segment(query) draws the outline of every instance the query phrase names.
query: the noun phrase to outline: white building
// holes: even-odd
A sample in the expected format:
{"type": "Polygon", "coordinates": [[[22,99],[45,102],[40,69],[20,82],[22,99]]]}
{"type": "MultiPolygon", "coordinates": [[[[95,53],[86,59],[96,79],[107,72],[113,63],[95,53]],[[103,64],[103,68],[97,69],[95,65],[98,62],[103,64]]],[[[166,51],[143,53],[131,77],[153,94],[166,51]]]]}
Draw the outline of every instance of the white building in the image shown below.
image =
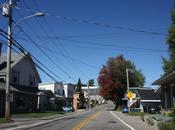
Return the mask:
{"type": "Polygon", "coordinates": [[[103,96],[102,98],[99,94],[99,86],[89,86],[89,88],[86,86],[82,86],[82,90],[85,94],[85,98],[89,98],[88,97],[91,99],[96,100],[100,103],[103,103],[104,101],[103,96]]]}
{"type": "Polygon", "coordinates": [[[72,108],[73,102],[73,97],[76,85],[69,83],[67,84],[63,84],[62,83],[65,94],[66,102],[66,106],[69,107],[71,106],[72,108]]]}
{"type": "Polygon", "coordinates": [[[53,101],[55,105],[55,107],[57,110],[61,110],[62,107],[65,106],[66,102],[64,87],[63,87],[62,83],[52,82],[54,83],[40,83],[39,85],[39,89],[42,90],[51,90],[55,96],[56,97],[52,99],[52,103],[53,101]]]}
{"type": "Polygon", "coordinates": [[[61,97],[61,96],[64,97],[65,95],[64,89],[62,83],[58,83],[54,82],[52,83],[40,83],[39,85],[39,89],[42,90],[50,90],[56,95],[54,96],[61,97]]]}

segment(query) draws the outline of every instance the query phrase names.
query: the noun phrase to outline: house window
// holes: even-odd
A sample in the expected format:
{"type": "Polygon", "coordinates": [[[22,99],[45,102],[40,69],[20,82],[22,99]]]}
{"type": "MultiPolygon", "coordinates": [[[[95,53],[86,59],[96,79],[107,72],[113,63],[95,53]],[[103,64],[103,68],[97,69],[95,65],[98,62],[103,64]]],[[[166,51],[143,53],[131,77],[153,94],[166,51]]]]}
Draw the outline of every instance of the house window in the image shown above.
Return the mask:
{"type": "Polygon", "coordinates": [[[23,97],[18,97],[16,100],[16,106],[19,110],[19,107],[21,109],[25,107],[25,102],[23,97]]]}
{"type": "Polygon", "coordinates": [[[5,77],[0,77],[0,82],[5,82],[5,77]]]}
{"type": "Polygon", "coordinates": [[[35,79],[31,74],[29,77],[29,86],[34,87],[35,83],[35,79]]]}
{"type": "Polygon", "coordinates": [[[12,73],[13,81],[11,81],[15,84],[18,84],[20,79],[20,73],[17,71],[13,70],[12,73]]]}
{"type": "Polygon", "coordinates": [[[56,95],[60,95],[60,90],[58,88],[55,92],[56,95]]]}

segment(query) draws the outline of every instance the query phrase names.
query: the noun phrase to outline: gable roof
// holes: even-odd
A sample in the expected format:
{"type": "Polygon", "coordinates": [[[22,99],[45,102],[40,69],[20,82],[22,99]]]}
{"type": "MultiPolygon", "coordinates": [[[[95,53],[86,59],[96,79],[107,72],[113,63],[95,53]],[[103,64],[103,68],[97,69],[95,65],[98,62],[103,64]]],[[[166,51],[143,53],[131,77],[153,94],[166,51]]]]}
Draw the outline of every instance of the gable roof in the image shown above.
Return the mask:
{"type": "MultiPolygon", "coordinates": [[[[11,58],[11,68],[12,68],[21,61],[24,60],[29,61],[29,62],[31,65],[37,77],[39,82],[41,82],[41,79],[37,70],[35,66],[35,64],[32,59],[29,53],[25,54],[27,55],[21,54],[12,53],[11,58]]],[[[7,58],[6,54],[2,54],[2,56],[0,58],[0,75],[5,75],[6,73],[7,62],[7,58]]]]}
{"type": "Polygon", "coordinates": [[[135,95],[138,97],[142,100],[151,100],[149,101],[154,100],[160,100],[160,96],[154,92],[154,89],[150,88],[145,88],[147,87],[143,88],[130,88],[131,91],[137,94],[135,95]]]}
{"type": "MultiPolygon", "coordinates": [[[[6,72],[7,61],[7,57],[6,54],[2,54],[0,57],[0,75],[4,75],[6,72]]],[[[14,65],[15,66],[24,56],[23,56],[19,54],[12,53],[11,58],[11,65],[12,69],[14,65]]]]}
{"type": "Polygon", "coordinates": [[[163,76],[152,83],[152,85],[161,85],[166,84],[166,83],[175,81],[175,71],[173,71],[173,72],[163,76]]]}
{"type": "MultiPolygon", "coordinates": [[[[10,85],[10,90],[11,92],[26,93],[31,94],[35,94],[40,90],[36,87],[32,87],[17,85],[10,85]]],[[[5,82],[0,82],[0,90],[5,91],[6,90],[6,86],[5,82]]]]}

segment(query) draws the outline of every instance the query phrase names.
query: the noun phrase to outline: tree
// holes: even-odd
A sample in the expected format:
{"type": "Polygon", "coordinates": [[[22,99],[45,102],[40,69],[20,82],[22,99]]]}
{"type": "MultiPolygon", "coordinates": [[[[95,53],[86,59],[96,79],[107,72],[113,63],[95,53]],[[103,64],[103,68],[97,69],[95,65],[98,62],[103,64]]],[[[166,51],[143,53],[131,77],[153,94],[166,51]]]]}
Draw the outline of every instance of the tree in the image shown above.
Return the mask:
{"type": "Polygon", "coordinates": [[[166,58],[162,58],[163,60],[163,66],[164,74],[166,74],[170,73],[175,70],[175,4],[172,12],[172,17],[171,15],[172,19],[172,23],[170,27],[169,27],[167,39],[168,49],[169,53],[169,57],[167,60],[166,58]]]}
{"type": "Polygon", "coordinates": [[[76,92],[82,92],[82,84],[80,79],[79,77],[78,82],[76,88],[76,92]]]}
{"type": "Polygon", "coordinates": [[[88,82],[89,87],[90,86],[94,86],[94,79],[90,79],[88,82]]]}
{"type": "Polygon", "coordinates": [[[98,79],[98,83],[100,87],[100,95],[106,99],[107,100],[111,100],[117,102],[120,106],[121,104],[121,100],[126,92],[127,88],[126,86],[127,82],[126,75],[126,68],[132,69],[133,70],[132,74],[130,71],[129,76],[129,82],[130,86],[135,87],[142,87],[144,84],[145,79],[142,73],[141,74],[141,70],[136,70],[135,64],[128,60],[127,60],[122,56],[124,55],[121,55],[115,58],[109,58],[106,65],[103,65],[99,73],[98,79]]]}
{"type": "Polygon", "coordinates": [[[79,96],[80,108],[84,108],[85,99],[84,94],[84,92],[82,92],[82,84],[80,78],[79,78],[76,88],[76,92],[79,92],[79,96]]]}

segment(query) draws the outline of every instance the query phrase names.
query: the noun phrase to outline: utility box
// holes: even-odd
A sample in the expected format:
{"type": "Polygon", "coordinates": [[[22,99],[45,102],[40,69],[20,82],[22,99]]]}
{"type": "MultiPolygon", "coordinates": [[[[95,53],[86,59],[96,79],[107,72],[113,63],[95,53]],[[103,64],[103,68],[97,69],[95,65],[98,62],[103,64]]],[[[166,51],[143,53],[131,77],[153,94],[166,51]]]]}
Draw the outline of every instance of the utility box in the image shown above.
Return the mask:
{"type": "Polygon", "coordinates": [[[11,14],[10,5],[6,4],[4,5],[3,6],[2,11],[2,15],[7,17],[11,16],[11,14]]]}

